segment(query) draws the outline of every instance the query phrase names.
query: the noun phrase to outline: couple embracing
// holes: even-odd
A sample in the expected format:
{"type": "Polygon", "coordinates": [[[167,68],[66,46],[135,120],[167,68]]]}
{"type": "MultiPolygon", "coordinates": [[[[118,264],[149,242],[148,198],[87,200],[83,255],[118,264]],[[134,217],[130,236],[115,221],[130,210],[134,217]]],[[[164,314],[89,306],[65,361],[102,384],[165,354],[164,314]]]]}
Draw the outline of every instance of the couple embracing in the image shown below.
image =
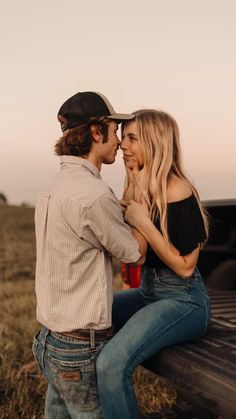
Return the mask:
{"type": "Polygon", "coordinates": [[[92,92],[80,92],[69,98],[61,107],[58,113],[62,134],[55,147],[56,154],[60,156],[60,170],[37,202],[35,216],[37,254],[36,275],[37,319],[43,326],[34,339],[33,350],[38,366],[48,381],[45,408],[45,419],[136,419],[140,418],[132,382],[132,375],[136,367],[151,356],[168,346],[197,339],[205,334],[210,318],[209,298],[197,266],[198,255],[208,236],[208,221],[196,189],[184,172],[180,147],[178,125],[168,113],[151,109],[138,110],[131,114],[116,113],[109,101],[103,94],[92,92]],[[142,265],[141,287],[112,293],[112,256],[127,264],[142,265]],[[101,178],[100,171],[103,164],[113,164],[119,149],[122,150],[127,174],[125,191],[120,202],[101,178]],[[118,123],[122,124],[122,138],[117,137],[118,123]]]}

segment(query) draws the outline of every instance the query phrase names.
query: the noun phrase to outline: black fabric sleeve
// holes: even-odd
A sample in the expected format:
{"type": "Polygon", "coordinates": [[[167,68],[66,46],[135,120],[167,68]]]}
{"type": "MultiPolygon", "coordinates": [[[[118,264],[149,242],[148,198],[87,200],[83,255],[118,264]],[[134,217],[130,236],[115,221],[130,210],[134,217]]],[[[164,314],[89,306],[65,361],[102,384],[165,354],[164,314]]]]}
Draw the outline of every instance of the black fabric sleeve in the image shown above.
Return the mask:
{"type": "Polygon", "coordinates": [[[190,195],[192,196],[181,201],[170,203],[168,206],[168,231],[170,239],[173,244],[179,251],[181,256],[187,255],[193,251],[197,247],[199,243],[203,242],[206,238],[206,234],[202,217],[197,201],[194,195],[190,195]]]}

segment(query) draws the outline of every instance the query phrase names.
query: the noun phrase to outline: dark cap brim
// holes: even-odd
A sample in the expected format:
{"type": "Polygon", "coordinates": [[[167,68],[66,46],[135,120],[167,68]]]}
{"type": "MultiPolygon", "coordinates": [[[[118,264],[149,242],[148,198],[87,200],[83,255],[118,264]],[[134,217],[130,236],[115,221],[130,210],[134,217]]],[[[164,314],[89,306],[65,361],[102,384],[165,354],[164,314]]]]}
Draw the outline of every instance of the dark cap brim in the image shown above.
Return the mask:
{"type": "Polygon", "coordinates": [[[135,115],[133,114],[113,113],[115,114],[112,114],[108,116],[106,116],[107,118],[120,121],[120,122],[125,121],[131,120],[135,118],[135,115]]]}

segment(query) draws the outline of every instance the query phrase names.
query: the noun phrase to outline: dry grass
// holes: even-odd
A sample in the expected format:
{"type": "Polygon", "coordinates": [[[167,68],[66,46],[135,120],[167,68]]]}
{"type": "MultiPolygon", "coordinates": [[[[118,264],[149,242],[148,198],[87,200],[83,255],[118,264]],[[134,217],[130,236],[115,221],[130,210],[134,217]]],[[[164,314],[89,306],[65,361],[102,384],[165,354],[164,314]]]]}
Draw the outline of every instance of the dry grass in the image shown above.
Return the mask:
{"type": "Polygon", "coordinates": [[[171,408],[174,404],[176,402],[177,396],[176,390],[162,379],[158,378],[156,374],[152,373],[141,367],[138,367],[134,374],[134,386],[135,392],[137,397],[140,410],[142,413],[146,413],[159,412],[166,408],[171,408]]]}
{"type": "MultiPolygon", "coordinates": [[[[33,215],[33,209],[20,207],[0,206],[0,235],[1,239],[0,248],[0,346],[0,419],[43,419],[44,400],[46,388],[46,382],[38,371],[33,359],[31,348],[33,337],[39,327],[36,321],[35,316],[34,276],[35,264],[35,249],[33,215]]],[[[154,375],[139,367],[134,374],[135,389],[142,412],[160,411],[162,407],[170,406],[176,399],[175,391],[154,375]]],[[[116,289],[121,288],[122,284],[120,277],[116,275],[114,285],[116,289]]]]}
{"type": "Polygon", "coordinates": [[[8,280],[12,281],[20,279],[34,279],[35,259],[35,239],[33,222],[34,212],[32,208],[8,206],[0,206],[0,239],[1,237],[0,246],[0,280],[8,280]]]}
{"type": "Polygon", "coordinates": [[[43,401],[46,385],[35,365],[31,351],[32,337],[35,333],[38,327],[35,317],[34,285],[33,281],[24,280],[20,280],[16,282],[7,281],[0,283],[0,298],[2,303],[0,310],[1,321],[0,326],[0,352],[1,356],[0,363],[1,368],[0,389],[0,418],[9,419],[16,418],[29,419],[42,417],[43,405],[43,401]]]}
{"type": "Polygon", "coordinates": [[[33,209],[29,208],[6,206],[0,206],[0,233],[1,237],[0,252],[0,327],[0,418],[8,419],[25,419],[42,418],[44,399],[46,384],[39,373],[33,359],[31,348],[32,338],[39,326],[36,321],[35,314],[34,282],[33,282],[35,266],[35,247],[33,217],[33,209]]]}

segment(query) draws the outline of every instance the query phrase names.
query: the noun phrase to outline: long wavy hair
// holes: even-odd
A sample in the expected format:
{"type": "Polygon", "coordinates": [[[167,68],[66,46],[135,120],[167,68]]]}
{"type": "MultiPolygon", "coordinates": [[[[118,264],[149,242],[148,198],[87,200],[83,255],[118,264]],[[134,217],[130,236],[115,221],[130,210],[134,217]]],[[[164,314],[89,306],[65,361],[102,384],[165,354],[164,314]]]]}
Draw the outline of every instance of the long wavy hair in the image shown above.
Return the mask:
{"type": "Polygon", "coordinates": [[[151,109],[142,109],[134,112],[137,125],[138,135],[144,156],[144,165],[140,175],[140,185],[149,206],[151,218],[153,222],[159,217],[161,231],[165,239],[170,242],[168,234],[167,217],[167,187],[169,179],[173,176],[185,181],[189,186],[197,200],[202,216],[207,237],[209,230],[207,213],[201,203],[198,192],[190,179],[186,175],[183,168],[178,125],[174,119],[168,114],[164,112],[151,109]]]}

